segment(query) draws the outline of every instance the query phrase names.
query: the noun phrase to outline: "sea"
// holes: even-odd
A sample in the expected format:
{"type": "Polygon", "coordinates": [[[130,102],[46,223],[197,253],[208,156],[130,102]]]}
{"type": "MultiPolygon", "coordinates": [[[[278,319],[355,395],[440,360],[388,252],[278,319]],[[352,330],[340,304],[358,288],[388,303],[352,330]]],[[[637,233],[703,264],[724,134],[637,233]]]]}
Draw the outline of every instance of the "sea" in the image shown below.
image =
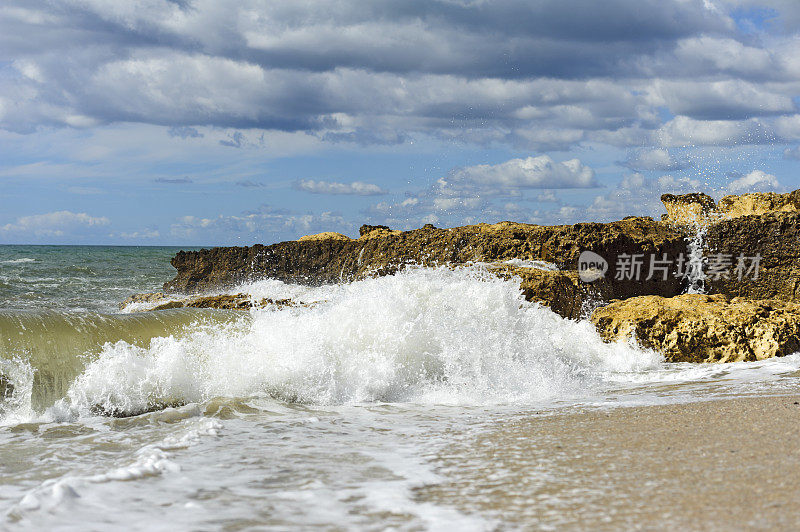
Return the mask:
{"type": "Polygon", "coordinates": [[[315,288],[262,279],[228,291],[275,299],[290,298],[298,305],[242,311],[179,309],[147,312],[142,306],[119,307],[133,293],[156,291],[176,273],[169,263],[177,247],[0,246],[0,530],[497,530],[574,528],[585,522],[593,487],[573,483],[576,473],[541,450],[558,447],[558,434],[537,435],[535,421],[568,412],[593,411],[752,396],[788,395],[798,388],[800,354],[759,362],[700,365],[664,362],[660,355],[631,343],[605,344],[587,321],[567,320],[523,298],[517,281],[498,279],[480,265],[457,268],[410,267],[395,275],[315,288]],[[534,429],[522,438],[512,428],[523,422],[534,429]],[[538,458],[510,462],[509,456],[538,458]]]}

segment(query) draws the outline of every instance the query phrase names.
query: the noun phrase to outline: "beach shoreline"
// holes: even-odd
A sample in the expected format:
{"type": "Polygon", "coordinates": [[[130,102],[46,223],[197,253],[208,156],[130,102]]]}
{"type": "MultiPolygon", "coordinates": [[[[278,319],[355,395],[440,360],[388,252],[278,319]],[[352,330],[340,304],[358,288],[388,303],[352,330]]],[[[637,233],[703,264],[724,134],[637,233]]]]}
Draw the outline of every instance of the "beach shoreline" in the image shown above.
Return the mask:
{"type": "Polygon", "coordinates": [[[453,505],[463,512],[498,518],[498,529],[522,527],[536,529],[655,529],[714,530],[751,529],[764,530],[797,529],[800,524],[800,432],[800,395],[721,398],[687,403],[577,410],[570,408],[550,415],[519,417],[468,442],[462,442],[438,456],[439,470],[448,480],[438,485],[418,489],[418,500],[453,505]]]}

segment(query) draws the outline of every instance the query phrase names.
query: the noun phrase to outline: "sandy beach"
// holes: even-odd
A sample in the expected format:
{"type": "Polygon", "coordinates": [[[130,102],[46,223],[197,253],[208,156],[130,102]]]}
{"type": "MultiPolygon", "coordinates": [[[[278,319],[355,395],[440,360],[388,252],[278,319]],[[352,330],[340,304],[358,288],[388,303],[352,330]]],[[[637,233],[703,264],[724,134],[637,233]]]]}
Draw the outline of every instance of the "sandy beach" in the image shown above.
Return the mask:
{"type": "Polygon", "coordinates": [[[511,421],[473,441],[465,441],[440,455],[441,471],[451,481],[417,491],[421,501],[450,502],[465,511],[497,516],[500,530],[520,526],[532,529],[659,529],[728,530],[733,529],[788,530],[800,527],[800,396],[726,398],[704,402],[562,413],[511,421]]]}

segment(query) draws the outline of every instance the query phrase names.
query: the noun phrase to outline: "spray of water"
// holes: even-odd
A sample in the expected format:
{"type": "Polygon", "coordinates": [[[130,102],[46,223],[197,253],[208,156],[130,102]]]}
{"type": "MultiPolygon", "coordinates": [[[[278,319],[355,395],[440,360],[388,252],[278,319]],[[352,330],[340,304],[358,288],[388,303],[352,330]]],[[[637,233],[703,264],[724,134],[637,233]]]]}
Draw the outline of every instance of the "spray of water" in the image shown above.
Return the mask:
{"type": "Polygon", "coordinates": [[[706,276],[704,272],[704,266],[707,260],[703,257],[704,243],[708,225],[699,223],[694,225],[695,234],[688,238],[688,247],[689,255],[686,267],[685,276],[688,282],[686,293],[691,294],[705,294],[705,282],[706,276]]]}
{"type": "Polygon", "coordinates": [[[624,343],[604,344],[590,323],[566,320],[538,304],[525,301],[519,288],[519,280],[503,280],[480,269],[410,268],[396,275],[304,290],[318,305],[280,309],[259,309],[237,322],[197,327],[190,335],[154,337],[147,347],[123,341],[107,344],[74,382],[59,408],[125,413],[141,412],[157,405],[206,401],[215,397],[242,397],[265,396],[282,401],[321,404],[392,402],[471,404],[532,402],[592,393],[609,373],[642,371],[660,366],[661,356],[624,343]]]}

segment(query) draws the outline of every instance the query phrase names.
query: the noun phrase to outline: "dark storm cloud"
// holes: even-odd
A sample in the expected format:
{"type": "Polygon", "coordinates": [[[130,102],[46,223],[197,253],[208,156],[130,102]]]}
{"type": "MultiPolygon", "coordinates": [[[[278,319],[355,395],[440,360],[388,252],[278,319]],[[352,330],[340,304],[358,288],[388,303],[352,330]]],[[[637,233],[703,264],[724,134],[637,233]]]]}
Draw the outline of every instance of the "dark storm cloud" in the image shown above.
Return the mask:
{"type": "MultiPolygon", "coordinates": [[[[474,143],[504,143],[531,150],[566,149],[580,142],[593,141],[625,146],[658,143],[677,134],[694,135],[687,128],[709,129],[708,121],[764,119],[763,129],[774,127],[768,120],[796,114],[793,98],[800,72],[792,39],[766,45],[738,30],[728,11],[743,2],[700,0],[586,0],[408,1],[336,2],[169,0],[117,3],[95,0],[10,0],[0,10],[0,61],[12,61],[13,73],[0,76],[0,127],[26,133],[44,125],[82,127],[115,122],[137,122],[167,126],[172,137],[197,138],[200,126],[309,132],[328,142],[389,145],[406,142],[417,133],[474,143]],[[663,107],[684,121],[665,125],[658,112],[663,107]]],[[[242,148],[248,140],[239,131],[220,144],[242,148]]],[[[764,139],[778,136],[766,130],[764,139]]]]}

